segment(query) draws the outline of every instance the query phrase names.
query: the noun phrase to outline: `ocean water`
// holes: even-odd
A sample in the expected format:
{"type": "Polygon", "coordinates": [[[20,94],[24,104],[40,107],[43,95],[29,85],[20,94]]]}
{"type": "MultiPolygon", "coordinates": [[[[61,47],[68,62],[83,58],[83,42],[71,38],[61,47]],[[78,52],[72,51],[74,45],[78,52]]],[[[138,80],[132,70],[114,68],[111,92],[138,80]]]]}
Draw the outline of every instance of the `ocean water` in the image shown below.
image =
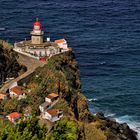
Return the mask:
{"type": "Polygon", "coordinates": [[[5,39],[13,43],[22,40],[30,38],[30,32],[32,29],[32,24],[37,17],[42,22],[46,37],[50,35],[52,40],[60,38],[66,38],[70,46],[74,48],[81,72],[82,89],[85,96],[89,99],[88,101],[90,109],[93,113],[100,111],[104,112],[106,116],[114,118],[121,122],[127,122],[131,127],[140,132],[140,0],[87,0],[86,1],[82,0],[35,0],[0,0],[0,28],[6,28],[6,31],[0,31],[0,38],[5,39]]]}

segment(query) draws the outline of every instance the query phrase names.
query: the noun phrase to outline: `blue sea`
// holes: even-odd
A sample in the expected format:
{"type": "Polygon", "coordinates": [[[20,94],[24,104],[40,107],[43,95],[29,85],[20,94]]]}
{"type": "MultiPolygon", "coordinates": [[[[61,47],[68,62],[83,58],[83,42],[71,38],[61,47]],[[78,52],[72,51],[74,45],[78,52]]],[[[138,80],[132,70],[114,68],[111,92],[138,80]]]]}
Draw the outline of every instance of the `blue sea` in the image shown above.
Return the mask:
{"type": "Polygon", "coordinates": [[[127,122],[130,126],[132,128],[140,132],[140,1],[138,0],[63,0],[0,0],[0,28],[6,28],[6,31],[0,31],[0,38],[1,38],[13,43],[19,41],[30,38],[30,32],[32,29],[32,25],[37,17],[42,22],[46,37],[51,35],[51,40],[62,38],[66,38],[69,44],[75,51],[81,72],[82,89],[85,96],[87,97],[90,110],[94,113],[102,111],[107,116],[113,118],[120,122],[127,122]]]}

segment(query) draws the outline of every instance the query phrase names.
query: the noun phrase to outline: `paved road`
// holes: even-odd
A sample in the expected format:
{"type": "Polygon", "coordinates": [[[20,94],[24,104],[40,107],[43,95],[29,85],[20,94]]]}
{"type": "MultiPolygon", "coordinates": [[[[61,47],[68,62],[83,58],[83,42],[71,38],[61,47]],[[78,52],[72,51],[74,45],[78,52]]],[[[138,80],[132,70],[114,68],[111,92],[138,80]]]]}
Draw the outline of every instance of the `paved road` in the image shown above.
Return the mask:
{"type": "Polygon", "coordinates": [[[0,92],[7,92],[7,91],[11,85],[15,82],[17,82],[22,79],[33,73],[36,68],[41,67],[47,62],[37,60],[37,59],[30,58],[30,57],[19,54],[19,60],[18,58],[19,63],[26,66],[27,67],[27,71],[23,74],[7,83],[3,85],[3,86],[0,90],[0,92]]]}
{"type": "Polygon", "coordinates": [[[27,56],[20,54],[19,53],[19,57],[18,62],[21,64],[26,66],[28,70],[30,69],[31,70],[35,70],[37,67],[41,66],[40,67],[44,65],[46,62],[37,60],[38,59],[31,58],[27,56]]]}

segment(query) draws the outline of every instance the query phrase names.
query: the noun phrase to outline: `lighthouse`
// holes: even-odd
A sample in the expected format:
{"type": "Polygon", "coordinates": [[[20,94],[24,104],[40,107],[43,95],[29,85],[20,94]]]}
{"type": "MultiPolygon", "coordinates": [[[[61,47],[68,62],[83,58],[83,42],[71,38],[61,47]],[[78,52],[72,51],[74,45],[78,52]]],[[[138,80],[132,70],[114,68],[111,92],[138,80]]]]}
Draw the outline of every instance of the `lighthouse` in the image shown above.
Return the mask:
{"type": "Polygon", "coordinates": [[[14,51],[18,52],[19,53],[23,54],[32,58],[39,59],[37,60],[43,61],[52,56],[57,54],[62,53],[69,50],[67,42],[65,39],[59,39],[52,42],[51,40],[50,42],[50,37],[47,37],[47,40],[44,39],[44,33],[42,29],[42,25],[40,21],[37,18],[36,20],[33,24],[33,28],[31,32],[30,31],[31,37],[31,39],[30,40],[26,40],[18,42],[14,44],[14,51]]]}
{"type": "Polygon", "coordinates": [[[38,45],[43,43],[43,38],[44,32],[42,30],[42,26],[39,20],[37,18],[33,25],[33,31],[31,33],[31,44],[38,45]]]}

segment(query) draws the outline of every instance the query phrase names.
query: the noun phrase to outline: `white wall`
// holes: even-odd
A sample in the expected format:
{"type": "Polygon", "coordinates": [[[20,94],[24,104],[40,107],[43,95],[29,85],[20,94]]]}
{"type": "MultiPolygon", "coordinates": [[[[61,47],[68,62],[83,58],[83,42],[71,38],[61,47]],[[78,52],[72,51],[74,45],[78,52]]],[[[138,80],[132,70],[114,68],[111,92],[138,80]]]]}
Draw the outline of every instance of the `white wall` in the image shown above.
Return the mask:
{"type": "Polygon", "coordinates": [[[37,47],[34,49],[27,49],[29,50],[26,52],[30,53],[38,55],[36,56],[41,56],[39,55],[44,56],[48,56],[53,55],[59,53],[58,49],[51,46],[47,48],[37,48],[37,47]]]}
{"type": "Polygon", "coordinates": [[[10,92],[10,97],[18,97],[18,95],[14,93],[14,92],[10,90],[9,94],[10,92]]]}
{"type": "Polygon", "coordinates": [[[42,118],[45,119],[51,120],[52,119],[51,115],[46,112],[45,111],[42,115],[42,118]]]}
{"type": "Polygon", "coordinates": [[[63,49],[67,49],[68,47],[67,43],[58,43],[59,47],[63,49]]]}
{"type": "Polygon", "coordinates": [[[18,100],[25,99],[26,99],[26,95],[24,94],[18,96],[18,100]]]}
{"type": "Polygon", "coordinates": [[[54,122],[59,120],[61,119],[57,117],[59,116],[54,116],[53,118],[52,116],[51,122],[54,122]]]}
{"type": "Polygon", "coordinates": [[[42,113],[44,110],[44,109],[40,104],[39,108],[42,113]]]}
{"type": "Polygon", "coordinates": [[[50,99],[46,97],[45,100],[47,102],[51,103],[52,102],[51,99],[50,99]]]}
{"type": "Polygon", "coordinates": [[[63,113],[62,115],[58,117],[58,115],[52,117],[48,112],[44,112],[43,116],[41,117],[44,119],[51,120],[49,121],[54,122],[60,120],[61,117],[63,117],[63,113]]]}

